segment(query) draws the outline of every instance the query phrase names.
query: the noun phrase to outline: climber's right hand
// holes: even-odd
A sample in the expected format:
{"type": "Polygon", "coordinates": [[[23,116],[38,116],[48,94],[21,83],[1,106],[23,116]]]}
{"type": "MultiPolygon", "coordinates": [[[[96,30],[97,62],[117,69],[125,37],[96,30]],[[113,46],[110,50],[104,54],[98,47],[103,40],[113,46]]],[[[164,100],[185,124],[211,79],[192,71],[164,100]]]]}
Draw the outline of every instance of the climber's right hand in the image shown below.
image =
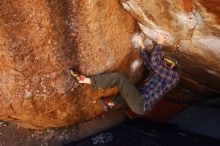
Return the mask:
{"type": "Polygon", "coordinates": [[[135,42],[137,42],[137,43],[140,47],[141,49],[145,49],[144,41],[142,37],[139,35],[138,37],[137,35],[135,39],[134,37],[135,42]]]}
{"type": "Polygon", "coordinates": [[[166,36],[167,38],[166,34],[165,34],[161,32],[158,34],[157,43],[163,45],[165,41],[166,36]]]}

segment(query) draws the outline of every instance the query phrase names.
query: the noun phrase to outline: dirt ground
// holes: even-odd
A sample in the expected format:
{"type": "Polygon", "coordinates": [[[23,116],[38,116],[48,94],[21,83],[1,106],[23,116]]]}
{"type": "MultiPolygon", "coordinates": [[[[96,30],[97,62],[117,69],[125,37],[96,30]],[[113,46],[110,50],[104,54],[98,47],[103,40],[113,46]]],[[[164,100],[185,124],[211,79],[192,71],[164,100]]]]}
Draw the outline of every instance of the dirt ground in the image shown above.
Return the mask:
{"type": "Polygon", "coordinates": [[[122,112],[118,111],[113,111],[115,112],[108,113],[91,121],[79,124],[80,125],[74,125],[62,128],[49,128],[45,130],[41,131],[26,129],[1,121],[0,124],[0,146],[60,146],[69,142],[78,140],[84,138],[93,134],[114,126],[118,125],[120,123],[125,119],[125,115],[122,112]]]}

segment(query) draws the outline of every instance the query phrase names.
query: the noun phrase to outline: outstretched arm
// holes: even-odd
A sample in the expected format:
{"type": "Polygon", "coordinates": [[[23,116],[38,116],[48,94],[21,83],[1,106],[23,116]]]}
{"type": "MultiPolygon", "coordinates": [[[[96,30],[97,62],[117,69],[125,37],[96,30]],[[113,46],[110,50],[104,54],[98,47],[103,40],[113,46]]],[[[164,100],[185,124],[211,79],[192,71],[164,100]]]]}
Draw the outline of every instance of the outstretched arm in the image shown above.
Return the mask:
{"type": "Polygon", "coordinates": [[[162,55],[161,44],[163,44],[165,40],[165,34],[160,33],[158,37],[158,45],[154,48],[153,48],[150,60],[150,65],[153,70],[159,75],[165,79],[166,79],[168,84],[167,85],[165,88],[167,88],[167,90],[168,90],[172,89],[173,85],[174,87],[175,85],[178,81],[179,80],[179,76],[177,72],[173,70],[168,68],[163,65],[161,55],[162,55]]]}
{"type": "Polygon", "coordinates": [[[151,67],[155,72],[159,64],[161,64],[161,60],[162,62],[161,57],[162,53],[161,46],[165,41],[165,34],[161,33],[159,33],[157,40],[158,45],[156,45],[153,49],[151,54],[150,63],[149,63],[151,67]]]}
{"type": "Polygon", "coordinates": [[[147,55],[147,50],[145,45],[144,42],[143,36],[139,34],[140,35],[136,35],[133,39],[133,42],[137,43],[137,44],[140,48],[141,49],[140,54],[144,64],[149,70],[151,69],[149,64],[150,58],[148,54],[147,55]]]}
{"type": "Polygon", "coordinates": [[[161,62],[162,61],[161,58],[162,51],[161,50],[161,45],[157,44],[159,45],[157,45],[153,48],[149,62],[149,64],[153,70],[156,70],[158,66],[161,62]]]}

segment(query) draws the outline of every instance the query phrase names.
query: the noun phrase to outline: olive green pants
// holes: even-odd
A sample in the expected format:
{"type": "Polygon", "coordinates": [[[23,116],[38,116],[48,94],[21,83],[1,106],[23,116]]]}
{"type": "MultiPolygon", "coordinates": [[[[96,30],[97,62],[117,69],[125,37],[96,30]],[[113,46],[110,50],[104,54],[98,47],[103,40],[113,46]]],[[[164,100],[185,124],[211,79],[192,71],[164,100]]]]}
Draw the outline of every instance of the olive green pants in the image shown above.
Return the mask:
{"type": "Polygon", "coordinates": [[[119,73],[110,73],[106,74],[96,75],[92,77],[91,78],[91,84],[94,89],[103,89],[117,87],[120,93],[116,98],[123,98],[127,103],[131,110],[137,114],[142,115],[144,114],[144,110],[143,112],[144,106],[144,101],[142,96],[134,85],[123,75],[119,73]]]}

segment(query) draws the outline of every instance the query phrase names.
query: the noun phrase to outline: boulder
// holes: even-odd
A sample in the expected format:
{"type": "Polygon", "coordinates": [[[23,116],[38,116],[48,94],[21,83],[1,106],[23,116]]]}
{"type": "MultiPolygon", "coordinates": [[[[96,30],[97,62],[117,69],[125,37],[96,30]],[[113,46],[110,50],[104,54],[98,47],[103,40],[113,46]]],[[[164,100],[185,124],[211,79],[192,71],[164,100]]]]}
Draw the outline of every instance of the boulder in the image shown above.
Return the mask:
{"type": "Polygon", "coordinates": [[[92,119],[104,113],[101,106],[96,100],[101,96],[111,96],[117,93],[117,89],[101,90],[96,91],[87,85],[81,85],[74,81],[67,75],[66,70],[71,67],[77,68],[83,75],[90,76],[106,72],[111,72],[118,71],[123,73],[134,83],[138,83],[143,76],[143,66],[139,55],[139,51],[131,47],[130,41],[134,33],[143,31],[150,39],[156,39],[158,32],[163,32],[167,34],[167,45],[171,46],[179,59],[179,67],[181,75],[181,83],[169,96],[172,100],[181,101],[189,100],[202,97],[209,97],[219,95],[220,85],[220,67],[219,63],[220,57],[220,41],[219,37],[220,9],[214,5],[219,5],[218,0],[213,0],[209,2],[202,0],[184,0],[180,1],[174,0],[75,0],[67,0],[63,1],[57,0],[2,0],[0,3],[0,70],[0,104],[1,108],[0,115],[0,120],[10,121],[23,127],[35,129],[44,129],[50,127],[59,127],[82,122],[92,119]]]}
{"type": "MultiPolygon", "coordinates": [[[[1,108],[0,115],[0,119],[13,122],[23,127],[39,129],[43,129],[49,127],[59,127],[86,121],[104,113],[96,99],[102,94],[106,95],[111,94],[115,90],[96,92],[86,85],[80,85],[71,79],[65,71],[72,66],[76,68],[86,75],[92,75],[108,71],[121,70],[118,65],[132,50],[129,41],[136,27],[135,21],[122,7],[118,0],[107,1],[99,0],[92,1],[84,0],[68,0],[64,1],[56,0],[4,0],[0,2],[0,60],[1,64],[0,71],[0,104],[1,108]]],[[[131,69],[128,65],[124,71],[131,69]]]]}

